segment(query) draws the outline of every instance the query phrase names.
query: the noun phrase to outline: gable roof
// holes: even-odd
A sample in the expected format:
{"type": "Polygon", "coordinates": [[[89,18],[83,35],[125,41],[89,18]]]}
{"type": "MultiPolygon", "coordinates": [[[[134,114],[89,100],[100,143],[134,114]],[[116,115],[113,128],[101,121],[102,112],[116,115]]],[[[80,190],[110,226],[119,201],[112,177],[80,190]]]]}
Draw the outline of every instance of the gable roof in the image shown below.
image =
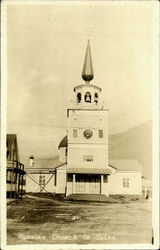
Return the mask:
{"type": "Polygon", "coordinates": [[[119,171],[142,171],[143,169],[143,168],[136,160],[130,159],[109,159],[109,164],[108,164],[109,166],[114,168],[119,171]]]}
{"type": "Polygon", "coordinates": [[[37,158],[34,160],[34,164],[33,167],[30,167],[28,163],[28,166],[24,169],[28,170],[26,169],[55,169],[67,163],[62,162],[57,159],[53,158],[37,158]]]}

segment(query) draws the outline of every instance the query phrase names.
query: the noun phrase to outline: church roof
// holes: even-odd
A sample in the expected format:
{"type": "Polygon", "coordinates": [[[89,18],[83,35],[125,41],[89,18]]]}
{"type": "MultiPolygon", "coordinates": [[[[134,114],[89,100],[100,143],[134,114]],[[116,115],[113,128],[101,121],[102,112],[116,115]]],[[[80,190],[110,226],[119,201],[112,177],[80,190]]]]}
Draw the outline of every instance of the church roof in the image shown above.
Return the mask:
{"type": "Polygon", "coordinates": [[[62,140],[59,145],[58,148],[58,149],[62,147],[67,147],[68,141],[68,136],[66,135],[62,140]]]}
{"type": "Polygon", "coordinates": [[[57,156],[55,160],[55,158],[36,158],[34,159],[34,163],[33,167],[30,167],[28,163],[28,167],[25,168],[28,169],[32,168],[42,169],[48,169],[52,168],[52,169],[57,167],[58,166],[59,166],[64,163],[60,161],[59,160],[57,156]]]}
{"type": "Polygon", "coordinates": [[[49,171],[47,172],[53,171],[51,172],[56,171],[54,170],[61,167],[62,168],[67,164],[64,162],[62,162],[57,159],[53,158],[38,158],[34,160],[34,164],[33,167],[29,167],[29,166],[25,168],[26,172],[29,173],[33,173],[31,172],[38,173],[44,172],[49,171]]]}
{"type": "Polygon", "coordinates": [[[86,51],[84,63],[82,73],[82,77],[84,81],[88,82],[92,80],[94,76],[92,63],[91,52],[89,40],[88,41],[87,47],[86,51]]]}
{"type": "Polygon", "coordinates": [[[75,87],[74,88],[74,92],[77,90],[85,87],[90,88],[94,88],[99,90],[99,91],[103,90],[101,88],[95,85],[91,84],[85,85],[87,84],[82,84],[80,85],[79,85],[75,87]]]}
{"type": "Polygon", "coordinates": [[[119,171],[142,171],[143,169],[141,165],[136,161],[138,160],[130,159],[109,159],[109,166],[114,168],[119,171]]]}

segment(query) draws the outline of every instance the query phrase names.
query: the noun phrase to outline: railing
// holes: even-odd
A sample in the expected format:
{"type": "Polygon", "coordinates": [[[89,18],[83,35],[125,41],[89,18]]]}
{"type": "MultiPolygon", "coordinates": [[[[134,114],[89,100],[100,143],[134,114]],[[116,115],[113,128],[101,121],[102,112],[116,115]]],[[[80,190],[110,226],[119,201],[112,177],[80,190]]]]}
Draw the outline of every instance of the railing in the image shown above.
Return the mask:
{"type": "Polygon", "coordinates": [[[7,169],[15,169],[19,170],[24,171],[24,164],[21,163],[17,161],[13,160],[8,160],[7,163],[7,169]]]}
{"type": "Polygon", "coordinates": [[[21,197],[25,194],[25,190],[23,189],[26,184],[26,180],[24,178],[25,171],[24,170],[24,165],[21,163],[17,161],[13,160],[8,160],[7,163],[7,170],[6,176],[7,188],[7,197],[10,198],[15,198],[21,196],[21,197]]]}

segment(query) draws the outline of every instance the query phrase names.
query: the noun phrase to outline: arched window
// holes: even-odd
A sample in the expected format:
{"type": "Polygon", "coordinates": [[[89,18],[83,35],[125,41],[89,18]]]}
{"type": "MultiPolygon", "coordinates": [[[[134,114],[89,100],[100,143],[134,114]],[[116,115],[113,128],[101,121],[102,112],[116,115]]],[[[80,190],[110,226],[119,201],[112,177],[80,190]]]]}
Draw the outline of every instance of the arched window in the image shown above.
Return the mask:
{"type": "Polygon", "coordinates": [[[80,103],[81,103],[81,93],[78,93],[77,96],[77,102],[80,103]]]}
{"type": "Polygon", "coordinates": [[[84,95],[85,102],[91,103],[91,96],[90,92],[86,92],[85,97],[84,95]]]}
{"type": "Polygon", "coordinates": [[[98,101],[98,93],[95,93],[94,97],[94,101],[97,105],[98,101]]]}

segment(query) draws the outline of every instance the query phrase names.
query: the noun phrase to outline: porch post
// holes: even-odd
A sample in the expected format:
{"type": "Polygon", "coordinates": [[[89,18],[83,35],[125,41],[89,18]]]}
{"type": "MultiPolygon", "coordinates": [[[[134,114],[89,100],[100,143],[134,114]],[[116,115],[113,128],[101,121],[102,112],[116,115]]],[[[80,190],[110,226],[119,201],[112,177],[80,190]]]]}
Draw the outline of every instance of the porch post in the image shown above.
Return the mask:
{"type": "Polygon", "coordinates": [[[103,191],[103,175],[101,175],[101,187],[100,192],[102,195],[103,191]]]}
{"type": "Polygon", "coordinates": [[[17,174],[16,172],[14,177],[15,187],[15,192],[17,192],[17,174]]]}
{"type": "Polygon", "coordinates": [[[13,173],[14,181],[14,199],[16,195],[16,172],[13,173]]]}
{"type": "Polygon", "coordinates": [[[73,174],[73,188],[72,192],[74,195],[75,191],[75,174],[73,174]]]}

